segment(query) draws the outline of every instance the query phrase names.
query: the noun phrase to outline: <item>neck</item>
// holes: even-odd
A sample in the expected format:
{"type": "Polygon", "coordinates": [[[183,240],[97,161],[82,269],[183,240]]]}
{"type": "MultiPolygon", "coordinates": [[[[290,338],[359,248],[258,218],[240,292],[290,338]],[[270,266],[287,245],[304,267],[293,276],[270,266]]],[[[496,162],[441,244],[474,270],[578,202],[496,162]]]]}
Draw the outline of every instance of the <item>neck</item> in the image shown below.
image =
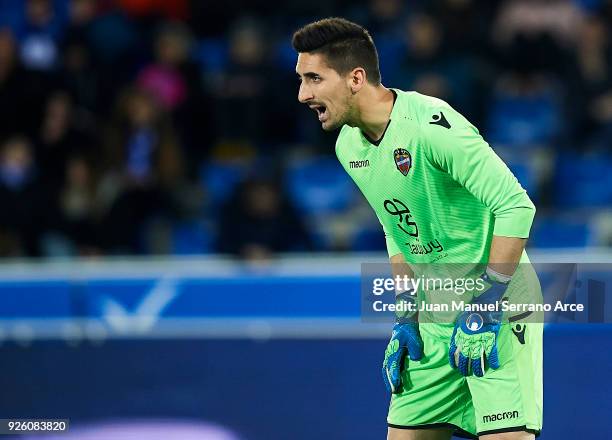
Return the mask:
{"type": "Polygon", "coordinates": [[[356,124],[367,137],[373,140],[379,140],[384,133],[389,121],[394,102],[394,96],[392,91],[381,85],[375,87],[373,86],[362,89],[357,107],[358,109],[359,122],[356,124]]]}

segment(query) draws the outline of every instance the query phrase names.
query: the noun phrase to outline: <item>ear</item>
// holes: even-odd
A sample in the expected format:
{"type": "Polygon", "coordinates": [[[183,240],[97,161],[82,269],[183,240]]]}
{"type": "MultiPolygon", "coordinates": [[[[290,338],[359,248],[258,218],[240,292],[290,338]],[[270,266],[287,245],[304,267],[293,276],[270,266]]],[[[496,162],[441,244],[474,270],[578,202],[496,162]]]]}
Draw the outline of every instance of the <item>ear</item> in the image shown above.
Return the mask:
{"type": "Polygon", "coordinates": [[[352,70],[349,74],[349,86],[353,94],[358,92],[361,88],[365,86],[367,81],[365,69],[358,67],[352,70]]]}

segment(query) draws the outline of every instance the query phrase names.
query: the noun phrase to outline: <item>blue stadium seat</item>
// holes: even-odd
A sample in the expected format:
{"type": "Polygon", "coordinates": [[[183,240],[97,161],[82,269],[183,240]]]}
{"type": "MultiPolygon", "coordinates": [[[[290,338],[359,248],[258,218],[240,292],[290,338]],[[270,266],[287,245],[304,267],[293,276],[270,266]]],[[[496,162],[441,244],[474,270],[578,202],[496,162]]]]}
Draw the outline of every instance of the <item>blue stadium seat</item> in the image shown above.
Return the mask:
{"type": "Polygon", "coordinates": [[[308,228],[311,239],[314,247],[317,251],[322,252],[327,252],[337,250],[333,235],[330,231],[325,225],[321,224],[311,224],[308,228]]]}
{"type": "Polygon", "coordinates": [[[0,0],[0,27],[10,27],[13,31],[19,27],[23,21],[24,14],[25,4],[21,2],[17,2],[13,0],[0,0]]]}
{"type": "Polygon", "coordinates": [[[559,156],[555,169],[556,173],[555,177],[556,201],[558,205],[566,207],[603,207],[612,205],[612,163],[612,158],[608,156],[596,156],[582,157],[570,153],[559,156]]]}
{"type": "Polygon", "coordinates": [[[290,165],[285,177],[288,194],[298,209],[306,214],[319,215],[344,211],[350,207],[355,198],[357,190],[356,186],[335,158],[321,157],[305,159],[290,165]]]}
{"type": "Polygon", "coordinates": [[[175,255],[193,255],[213,252],[213,238],[210,232],[201,221],[191,221],[189,222],[181,222],[173,226],[172,235],[172,240],[173,246],[172,253],[175,255]]]}
{"type": "Polygon", "coordinates": [[[487,137],[492,143],[508,145],[517,147],[522,145],[545,144],[550,143],[559,130],[559,121],[560,117],[558,104],[552,95],[547,94],[531,97],[514,97],[499,94],[494,100],[489,111],[489,119],[487,123],[487,137]]]}
{"type": "Polygon", "coordinates": [[[530,163],[506,162],[509,168],[518,180],[523,188],[526,190],[531,200],[536,201],[538,200],[538,183],[536,173],[533,167],[530,163]]]}
{"type": "Polygon", "coordinates": [[[211,162],[202,166],[200,173],[200,181],[207,195],[208,202],[212,207],[217,207],[223,204],[232,194],[237,185],[246,177],[247,172],[247,168],[244,164],[236,162],[211,162]]]}
{"type": "Polygon", "coordinates": [[[382,72],[395,72],[399,67],[406,51],[406,43],[394,35],[381,34],[376,37],[376,41],[377,51],[379,55],[379,64],[382,72]]]}
{"type": "Polygon", "coordinates": [[[192,56],[204,69],[207,72],[220,72],[224,70],[227,64],[229,55],[228,56],[227,42],[223,39],[218,39],[211,38],[207,39],[203,39],[194,45],[192,56]]]}
{"type": "Polygon", "coordinates": [[[533,248],[539,247],[542,248],[561,248],[574,247],[578,248],[588,246],[590,237],[590,230],[587,222],[583,220],[577,220],[564,218],[550,217],[545,217],[536,220],[532,229],[529,240],[529,246],[533,248]]]}
{"type": "Polygon", "coordinates": [[[591,13],[596,12],[601,5],[602,4],[602,0],[573,0],[574,3],[581,8],[587,12],[591,13]]]}
{"type": "Polygon", "coordinates": [[[286,36],[288,37],[282,39],[279,43],[275,45],[273,53],[273,59],[276,65],[280,68],[286,71],[294,71],[296,62],[297,55],[291,44],[291,36],[286,36]]]}

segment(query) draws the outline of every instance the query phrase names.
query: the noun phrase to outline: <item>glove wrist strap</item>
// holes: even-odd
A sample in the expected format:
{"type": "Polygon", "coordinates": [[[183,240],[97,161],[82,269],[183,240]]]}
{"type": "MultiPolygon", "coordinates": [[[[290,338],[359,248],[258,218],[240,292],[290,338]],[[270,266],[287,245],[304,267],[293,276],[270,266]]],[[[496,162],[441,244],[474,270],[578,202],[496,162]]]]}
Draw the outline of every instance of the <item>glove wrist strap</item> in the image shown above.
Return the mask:
{"type": "Polygon", "coordinates": [[[503,274],[499,272],[496,271],[489,266],[487,266],[485,272],[485,273],[489,278],[490,280],[501,283],[506,284],[510,283],[512,276],[510,275],[503,274]]]}
{"type": "Polygon", "coordinates": [[[472,302],[474,304],[492,304],[499,303],[503,298],[505,294],[509,284],[509,282],[505,283],[498,281],[493,280],[489,277],[488,270],[481,276],[482,280],[489,285],[488,289],[481,294],[473,297],[472,302]]]}
{"type": "Polygon", "coordinates": [[[418,299],[415,290],[407,290],[405,291],[399,291],[396,295],[395,300],[396,306],[402,305],[402,310],[396,310],[396,323],[403,324],[418,323],[418,299]]]}

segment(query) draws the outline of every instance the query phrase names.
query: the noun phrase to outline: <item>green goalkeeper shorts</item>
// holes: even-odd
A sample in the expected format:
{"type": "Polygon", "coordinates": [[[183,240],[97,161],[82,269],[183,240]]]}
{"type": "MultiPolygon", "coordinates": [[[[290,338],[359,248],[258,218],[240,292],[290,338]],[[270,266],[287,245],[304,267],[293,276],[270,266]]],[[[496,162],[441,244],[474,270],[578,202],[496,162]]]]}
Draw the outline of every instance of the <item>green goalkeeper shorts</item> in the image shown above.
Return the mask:
{"type": "Polygon", "coordinates": [[[542,425],[543,382],[542,375],[542,347],[543,323],[503,323],[499,333],[498,344],[500,367],[496,370],[488,368],[483,377],[470,376],[464,377],[450,366],[448,359],[449,344],[453,329],[453,324],[420,324],[420,330],[424,345],[424,358],[420,361],[406,360],[407,366],[402,373],[403,392],[392,395],[387,421],[389,427],[405,429],[422,429],[440,427],[449,427],[454,429],[457,436],[469,438],[492,433],[525,430],[539,435],[542,425]]]}

